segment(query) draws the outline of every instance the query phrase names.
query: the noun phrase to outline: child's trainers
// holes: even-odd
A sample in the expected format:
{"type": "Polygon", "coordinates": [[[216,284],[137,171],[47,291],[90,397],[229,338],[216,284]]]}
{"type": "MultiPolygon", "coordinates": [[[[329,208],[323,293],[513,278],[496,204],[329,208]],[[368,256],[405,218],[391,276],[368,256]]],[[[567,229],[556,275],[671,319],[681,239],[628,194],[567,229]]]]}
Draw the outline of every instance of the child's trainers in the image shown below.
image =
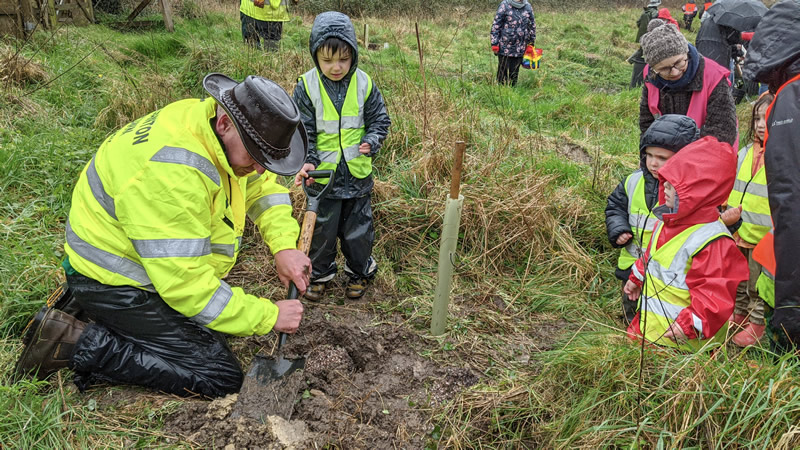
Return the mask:
{"type": "Polygon", "coordinates": [[[350,278],[346,287],[346,297],[350,299],[357,299],[362,297],[365,293],[369,284],[369,279],[365,278],[350,278]]]}
{"type": "Polygon", "coordinates": [[[305,298],[312,301],[320,301],[323,296],[325,292],[326,286],[326,282],[312,282],[308,289],[306,291],[304,295],[305,298]]]}

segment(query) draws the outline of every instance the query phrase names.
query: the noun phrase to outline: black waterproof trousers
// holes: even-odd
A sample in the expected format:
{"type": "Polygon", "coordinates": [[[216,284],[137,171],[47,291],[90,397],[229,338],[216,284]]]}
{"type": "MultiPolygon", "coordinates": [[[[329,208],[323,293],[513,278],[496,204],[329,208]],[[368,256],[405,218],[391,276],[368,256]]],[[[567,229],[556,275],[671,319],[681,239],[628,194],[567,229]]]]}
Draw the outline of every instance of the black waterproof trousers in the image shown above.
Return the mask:
{"type": "Polygon", "coordinates": [[[371,204],[371,194],[360,198],[338,199],[323,198],[319,205],[319,210],[309,255],[312,262],[312,281],[329,281],[336,273],[337,238],[340,242],[341,250],[346,262],[345,272],[352,278],[372,278],[377,271],[377,265],[372,257],[372,251],[375,237],[371,204]]]}
{"type": "Polygon", "coordinates": [[[517,83],[520,66],[523,60],[523,56],[517,57],[498,55],[498,65],[497,80],[499,84],[509,84],[514,87],[517,83]]]}
{"type": "Polygon", "coordinates": [[[261,41],[263,40],[264,49],[268,51],[277,51],[279,48],[279,43],[281,39],[283,22],[274,22],[258,20],[248,16],[240,12],[240,16],[243,40],[247,44],[256,48],[261,48],[261,41]]]}
{"type": "Polygon", "coordinates": [[[79,339],[70,362],[70,368],[76,372],[76,383],[82,391],[94,381],[145,386],[168,393],[184,396],[198,394],[208,397],[218,397],[239,391],[243,380],[241,367],[227,344],[224,335],[196,323],[167,305],[158,294],[127,286],[108,286],[81,275],[68,275],[67,280],[77,303],[94,323],[89,325],[79,339]]]}

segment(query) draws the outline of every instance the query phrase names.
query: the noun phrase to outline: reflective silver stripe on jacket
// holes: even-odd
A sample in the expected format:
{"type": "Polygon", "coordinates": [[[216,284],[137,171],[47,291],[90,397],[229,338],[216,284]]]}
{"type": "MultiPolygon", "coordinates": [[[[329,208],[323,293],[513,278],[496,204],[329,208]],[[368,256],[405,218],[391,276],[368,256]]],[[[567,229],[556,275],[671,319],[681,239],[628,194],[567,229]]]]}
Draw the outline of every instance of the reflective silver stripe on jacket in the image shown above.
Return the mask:
{"type": "Polygon", "coordinates": [[[211,297],[206,305],[201,312],[190,319],[204,326],[214,321],[222,312],[229,302],[232,297],[233,293],[229,285],[224,281],[220,279],[220,286],[211,297]]]}
{"type": "Polygon", "coordinates": [[[761,214],[743,210],[741,214],[741,219],[745,222],[765,227],[770,227],[772,224],[771,215],[767,214],[761,214]]]}
{"type": "Polygon", "coordinates": [[[636,264],[634,264],[631,266],[632,272],[638,280],[644,280],[644,276],[638,269],[636,264]]]}
{"type": "Polygon", "coordinates": [[[630,175],[626,183],[626,193],[628,197],[628,212],[632,212],[634,197],[633,195],[635,191],[637,185],[642,178],[643,174],[641,168],[630,175]]]}
{"type": "Polygon", "coordinates": [[[703,245],[711,238],[720,233],[729,234],[727,229],[723,223],[719,221],[705,224],[693,232],[684,243],[671,262],[669,268],[663,267],[655,258],[651,257],[647,263],[647,272],[652,276],[668,286],[672,286],[684,290],[688,290],[685,271],[687,264],[694,254],[700,250],[703,245]]]}
{"type": "Polygon", "coordinates": [[[774,282],[775,278],[774,276],[766,267],[762,266],[762,268],[761,273],[774,282]]]}
{"type": "Polygon", "coordinates": [[[353,145],[343,149],[343,154],[346,161],[350,161],[362,155],[359,151],[359,145],[353,145]]]}
{"type": "Polygon", "coordinates": [[[66,240],[69,246],[80,256],[90,262],[108,271],[125,277],[135,281],[147,290],[154,291],[151,280],[143,266],[130,259],[113,254],[95,247],[85,241],[78,236],[71,227],[69,220],[67,220],[66,227],[66,240]]]}
{"type": "Polygon", "coordinates": [[[213,163],[209,160],[198,154],[183,148],[165,146],[161,149],[150,159],[150,161],[180,164],[192,167],[209,177],[216,185],[220,186],[220,175],[213,163]]]}
{"type": "Polygon", "coordinates": [[[252,204],[246,214],[253,222],[262,214],[270,208],[279,205],[286,205],[291,206],[291,201],[288,193],[276,193],[261,197],[252,204]]]}
{"type": "Polygon", "coordinates": [[[733,189],[735,191],[749,194],[760,197],[768,198],[768,191],[767,186],[763,184],[757,183],[751,180],[749,183],[746,181],[736,178],[733,189]]]}
{"type": "Polygon", "coordinates": [[[117,220],[114,199],[109,195],[108,195],[96,170],[95,163],[96,155],[91,159],[86,173],[89,186],[95,198],[101,206],[113,219],[117,220]]]}
{"type": "MultiPolygon", "coordinates": [[[[237,244],[229,244],[211,243],[211,253],[218,254],[230,257],[234,257],[237,246],[237,244]]],[[[240,235],[237,239],[238,244],[238,248],[241,248],[242,242],[242,238],[240,235]]]]}
{"type": "Polygon", "coordinates": [[[629,253],[635,258],[640,258],[644,253],[644,251],[640,245],[636,241],[636,237],[633,237],[625,247],[628,253],[629,253]]]}
{"type": "Polygon", "coordinates": [[[739,172],[748,152],[752,146],[752,143],[739,150],[737,157],[737,174],[739,172]]]}
{"type": "Polygon", "coordinates": [[[647,230],[652,232],[655,228],[658,222],[657,219],[648,215],[640,214],[629,214],[628,222],[632,229],[635,228],[647,230]]]}
{"type": "MultiPolygon", "coordinates": [[[[641,303],[641,310],[645,312],[649,312],[666,318],[670,321],[674,322],[680,314],[685,308],[667,302],[654,297],[644,297],[641,303]]],[[[698,332],[699,338],[703,339],[702,333],[703,329],[702,320],[692,312],[692,320],[693,326],[698,332]]]]}
{"type": "Polygon", "coordinates": [[[318,150],[318,155],[321,162],[325,162],[330,163],[336,165],[337,163],[338,151],[326,151],[318,150]]]}
{"type": "Polygon", "coordinates": [[[205,238],[177,239],[153,239],[141,240],[131,239],[134,248],[141,258],[196,257],[204,256],[211,253],[211,248],[210,237],[205,238]]]}

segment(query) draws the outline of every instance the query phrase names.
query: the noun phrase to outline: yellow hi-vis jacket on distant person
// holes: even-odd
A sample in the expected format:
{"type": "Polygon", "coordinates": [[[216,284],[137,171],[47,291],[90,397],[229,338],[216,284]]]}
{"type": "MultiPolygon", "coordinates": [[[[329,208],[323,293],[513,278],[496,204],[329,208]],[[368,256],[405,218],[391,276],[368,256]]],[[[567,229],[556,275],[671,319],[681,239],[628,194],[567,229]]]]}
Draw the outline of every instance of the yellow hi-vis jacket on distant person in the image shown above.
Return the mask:
{"type": "Polygon", "coordinates": [[[625,181],[625,190],[628,200],[628,221],[633,236],[627,245],[621,249],[618,261],[618,268],[624,270],[629,269],[642,254],[649,243],[653,230],[659,221],[647,206],[645,196],[645,183],[642,170],[637,170],[627,177],[625,181]]]}
{"type": "Polygon", "coordinates": [[[737,172],[734,186],[728,200],[728,207],[733,208],[742,205],[742,222],[737,234],[745,241],[751,244],[757,244],[771,230],[772,222],[768,196],[766,170],[763,164],[753,176],[752,171],[754,156],[754,148],[752,144],[739,151],[737,172]]]}
{"type": "Polygon", "coordinates": [[[316,150],[320,159],[318,170],[335,170],[341,158],[345,158],[350,173],[356,178],[363,179],[372,173],[372,158],[359,152],[361,141],[366,132],[363,112],[365,100],[372,94],[372,79],[360,69],[356,69],[350,80],[340,116],[325,89],[317,67],[300,76],[304,84],[305,91],[314,105],[316,126],[316,150]]]}
{"type": "Polygon", "coordinates": [[[693,225],[659,247],[654,249],[664,225],[658,227],[651,238],[650,259],[646,263],[646,274],[639,274],[635,264],[632,269],[637,277],[645,280],[640,301],[640,328],[648,341],[665,346],[675,347],[694,352],[698,351],[709,341],[722,344],[726,335],[726,324],[710,339],[704,333],[702,321],[697,316],[693,317],[693,325],[700,339],[693,339],[680,345],[663,336],[682,311],[691,304],[691,296],[686,280],[686,275],[691,268],[692,258],[714,239],[731,236],[722,221],[718,220],[713,222],[693,225]]]}
{"type": "Polygon", "coordinates": [[[287,7],[288,0],[241,0],[240,7],[240,12],[256,20],[274,22],[285,22],[290,20],[287,7]]]}
{"type": "Polygon", "coordinates": [[[66,249],[70,265],[81,274],[108,285],[133,286],[158,293],[169,306],[200,324],[221,332],[242,336],[268,333],[277,321],[278,308],[268,300],[244,293],[241,288],[231,287],[222,279],[231,269],[240,250],[246,215],[254,221],[272,252],[295,248],[300,226],[291,216],[292,208],[287,189],[276,183],[276,175],[266,172],[260,176],[254,172],[250,177],[236,177],[209,122],[216,114],[216,103],[209,98],[178,101],[127,125],[106,140],[82,172],[73,193],[71,208],[66,226],[66,249]]]}

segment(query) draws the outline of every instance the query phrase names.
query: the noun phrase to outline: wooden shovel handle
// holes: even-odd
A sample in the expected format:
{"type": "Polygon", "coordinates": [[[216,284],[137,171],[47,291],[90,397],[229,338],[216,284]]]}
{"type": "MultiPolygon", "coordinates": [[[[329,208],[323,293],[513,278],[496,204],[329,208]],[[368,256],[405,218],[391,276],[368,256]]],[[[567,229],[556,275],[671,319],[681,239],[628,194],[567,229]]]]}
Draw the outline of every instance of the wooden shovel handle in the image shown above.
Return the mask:
{"type": "Polygon", "coordinates": [[[306,211],[302,222],[300,235],[297,248],[308,256],[310,248],[316,221],[317,213],[313,211],[306,211]]]}

